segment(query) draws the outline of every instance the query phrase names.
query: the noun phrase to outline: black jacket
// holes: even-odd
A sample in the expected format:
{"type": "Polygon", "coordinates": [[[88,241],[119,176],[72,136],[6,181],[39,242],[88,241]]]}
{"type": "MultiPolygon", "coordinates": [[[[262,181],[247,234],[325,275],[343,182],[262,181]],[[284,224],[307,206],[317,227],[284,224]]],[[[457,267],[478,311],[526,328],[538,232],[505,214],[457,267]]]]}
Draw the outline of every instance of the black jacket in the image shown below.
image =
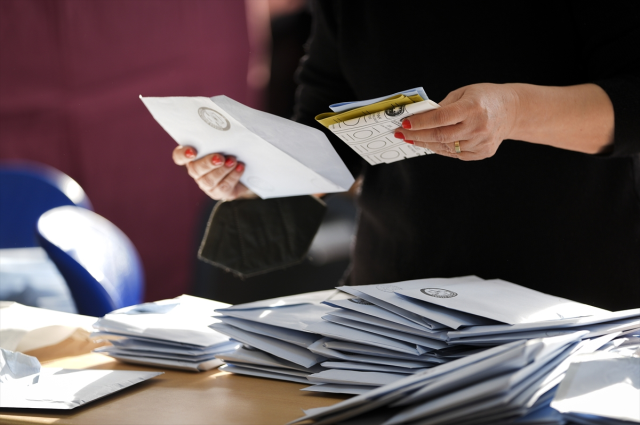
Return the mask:
{"type": "Polygon", "coordinates": [[[599,3],[558,1],[548,2],[435,2],[431,1],[375,2],[365,0],[314,2],[314,30],[300,70],[296,120],[322,129],[312,118],[337,102],[371,98],[422,85],[431,99],[439,103],[449,92],[468,84],[521,82],[541,85],[562,86],[593,82],[601,86],[612,100],[615,114],[615,143],[613,152],[605,156],[594,156],[519,141],[505,140],[494,157],[472,163],[434,155],[370,167],[346,145],[329,133],[330,139],[351,171],[365,178],[359,198],[359,226],[348,283],[356,285],[474,274],[484,278],[500,278],[549,293],[609,309],[637,308],[640,303],[640,22],[639,2],[599,3]]]}

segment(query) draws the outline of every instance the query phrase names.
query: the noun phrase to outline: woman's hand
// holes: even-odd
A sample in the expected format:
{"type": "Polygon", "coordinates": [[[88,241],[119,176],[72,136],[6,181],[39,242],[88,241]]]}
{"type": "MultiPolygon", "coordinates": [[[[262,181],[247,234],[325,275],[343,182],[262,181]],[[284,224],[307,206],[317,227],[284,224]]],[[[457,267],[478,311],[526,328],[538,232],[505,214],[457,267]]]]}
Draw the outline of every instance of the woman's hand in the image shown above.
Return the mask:
{"type": "Polygon", "coordinates": [[[225,157],[218,153],[208,155],[196,160],[197,153],[194,148],[185,146],[177,146],[173,152],[173,160],[178,165],[185,165],[189,174],[196,182],[201,189],[211,198],[217,200],[231,200],[241,198],[248,198],[256,196],[250,190],[239,181],[244,171],[244,164],[238,161],[232,156],[225,157]]]}
{"type": "Polygon", "coordinates": [[[613,148],[615,124],[613,106],[606,92],[599,86],[591,83],[564,87],[545,86],[517,83],[507,84],[475,84],[453,91],[440,103],[441,108],[412,116],[403,121],[403,126],[396,131],[395,136],[418,146],[428,148],[438,154],[465,160],[478,160],[493,156],[504,139],[511,139],[589,154],[604,154],[613,148]],[[460,151],[456,153],[456,142],[458,142],[460,151]]]}
{"type": "Polygon", "coordinates": [[[516,122],[519,97],[510,84],[475,84],[452,91],[440,104],[441,108],[412,116],[404,120],[401,128],[396,131],[395,136],[420,147],[427,148],[438,154],[464,160],[480,160],[493,156],[503,140],[508,139],[516,122]],[[459,143],[459,153],[456,152],[455,142],[459,143]]]}

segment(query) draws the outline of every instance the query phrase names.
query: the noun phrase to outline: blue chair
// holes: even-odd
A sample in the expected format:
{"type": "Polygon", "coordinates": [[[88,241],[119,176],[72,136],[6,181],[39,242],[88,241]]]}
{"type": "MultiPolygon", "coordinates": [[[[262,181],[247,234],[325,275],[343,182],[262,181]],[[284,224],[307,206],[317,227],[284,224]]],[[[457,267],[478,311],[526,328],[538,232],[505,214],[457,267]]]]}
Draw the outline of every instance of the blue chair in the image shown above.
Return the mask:
{"type": "Polygon", "coordinates": [[[66,280],[79,313],[92,316],[101,316],[113,310],[142,302],[144,283],[143,270],[139,256],[131,241],[112,223],[95,213],[86,209],[74,206],[63,206],[48,211],[41,216],[37,223],[37,239],[66,280]]]}
{"type": "Polygon", "coordinates": [[[75,205],[92,210],[91,203],[83,190],[75,181],[65,174],[51,167],[36,163],[28,162],[15,162],[1,161],[0,166],[0,248],[25,248],[38,246],[35,235],[36,222],[43,213],[55,207],[66,205],[75,205]]]}

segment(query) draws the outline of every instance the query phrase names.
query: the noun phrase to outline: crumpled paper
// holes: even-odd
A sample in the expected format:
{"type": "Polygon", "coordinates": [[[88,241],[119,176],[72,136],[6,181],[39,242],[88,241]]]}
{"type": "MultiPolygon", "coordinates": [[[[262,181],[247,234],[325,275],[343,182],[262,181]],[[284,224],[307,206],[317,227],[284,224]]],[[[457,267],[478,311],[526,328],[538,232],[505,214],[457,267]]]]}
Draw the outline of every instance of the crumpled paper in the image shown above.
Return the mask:
{"type": "Polygon", "coordinates": [[[0,348],[0,383],[5,385],[9,384],[14,385],[27,386],[38,383],[41,369],[41,365],[37,358],[20,353],[0,348]]]}

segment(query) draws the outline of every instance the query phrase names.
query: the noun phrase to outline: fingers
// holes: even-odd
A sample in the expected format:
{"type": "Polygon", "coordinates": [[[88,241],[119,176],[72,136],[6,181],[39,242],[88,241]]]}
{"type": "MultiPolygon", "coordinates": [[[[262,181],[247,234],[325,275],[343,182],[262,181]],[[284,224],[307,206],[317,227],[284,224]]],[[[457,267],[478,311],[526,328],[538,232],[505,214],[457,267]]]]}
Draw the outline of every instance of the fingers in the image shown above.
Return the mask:
{"type": "Polygon", "coordinates": [[[395,131],[394,137],[406,140],[410,140],[416,142],[439,143],[452,143],[458,140],[466,140],[472,138],[472,132],[470,126],[464,122],[459,124],[422,130],[408,130],[400,128],[395,131]]]}
{"type": "Polygon", "coordinates": [[[418,142],[414,144],[420,147],[427,148],[440,155],[462,160],[465,161],[473,161],[488,158],[494,155],[498,146],[497,144],[492,144],[487,141],[467,140],[460,140],[459,143],[460,153],[456,152],[455,146],[455,142],[451,143],[430,143],[418,142]]]}
{"type": "Polygon", "coordinates": [[[408,129],[415,130],[431,129],[441,127],[455,125],[465,120],[469,115],[468,102],[458,101],[453,103],[447,104],[437,109],[417,114],[403,120],[403,127],[408,129]]]}
{"type": "Polygon", "coordinates": [[[197,153],[196,149],[188,146],[179,146],[174,149],[172,156],[174,161],[178,165],[186,165],[187,170],[189,175],[195,180],[198,185],[207,195],[216,200],[230,200],[240,198],[246,198],[256,196],[247,187],[240,183],[240,179],[245,169],[245,164],[237,161],[235,157],[231,156],[226,157],[218,153],[207,155],[199,159],[195,160],[197,153]]]}
{"type": "Polygon", "coordinates": [[[211,160],[205,162],[203,158],[187,165],[190,174],[195,180],[202,190],[208,193],[212,190],[232,171],[237,167],[237,160],[233,157],[228,157],[222,162],[222,156],[218,154],[213,154],[211,160]],[[214,165],[214,159],[216,162],[214,165]]]}
{"type": "Polygon", "coordinates": [[[197,153],[196,149],[188,146],[178,146],[173,150],[172,157],[174,161],[177,165],[184,165],[190,162],[196,157],[197,153]]]}
{"type": "Polygon", "coordinates": [[[211,186],[204,182],[204,178],[197,182],[203,190],[212,198],[218,200],[231,200],[246,195],[249,191],[245,186],[240,183],[240,179],[244,171],[245,167],[243,163],[234,163],[232,168],[228,169],[229,170],[215,185],[211,186]]]}
{"type": "MultiPolygon", "coordinates": [[[[213,154],[207,155],[197,160],[192,161],[187,164],[187,171],[192,178],[197,179],[214,170],[221,168],[226,164],[229,169],[236,164],[227,163],[232,157],[226,157],[218,153],[213,154]]],[[[235,161],[235,159],[231,159],[231,161],[235,161]]]]}

